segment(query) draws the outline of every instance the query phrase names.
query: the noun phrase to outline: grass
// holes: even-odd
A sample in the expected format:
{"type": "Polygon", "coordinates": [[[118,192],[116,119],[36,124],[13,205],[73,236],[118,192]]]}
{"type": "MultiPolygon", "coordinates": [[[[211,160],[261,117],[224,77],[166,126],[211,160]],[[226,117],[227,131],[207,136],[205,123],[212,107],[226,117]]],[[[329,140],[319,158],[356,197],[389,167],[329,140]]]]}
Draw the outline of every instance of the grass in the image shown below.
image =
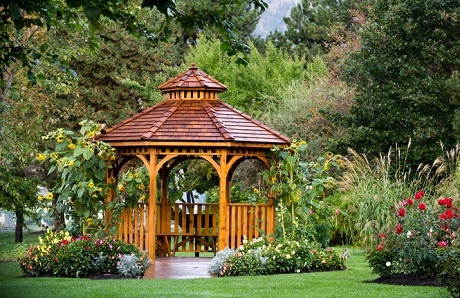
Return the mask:
{"type": "MultiPolygon", "coordinates": [[[[347,263],[349,270],[317,273],[293,274],[246,277],[234,277],[203,279],[168,279],[146,280],[141,279],[99,280],[61,278],[20,278],[21,272],[17,262],[6,262],[0,263],[0,297],[84,297],[139,297],[143,296],[156,297],[449,297],[448,293],[444,288],[430,287],[395,286],[372,283],[368,282],[378,277],[373,275],[365,260],[364,254],[358,249],[351,249],[351,257],[347,263]]],[[[0,255],[8,255],[3,252],[18,245],[5,243],[6,234],[0,232],[0,255]]],[[[27,239],[31,243],[36,241],[36,235],[27,239]]]]}

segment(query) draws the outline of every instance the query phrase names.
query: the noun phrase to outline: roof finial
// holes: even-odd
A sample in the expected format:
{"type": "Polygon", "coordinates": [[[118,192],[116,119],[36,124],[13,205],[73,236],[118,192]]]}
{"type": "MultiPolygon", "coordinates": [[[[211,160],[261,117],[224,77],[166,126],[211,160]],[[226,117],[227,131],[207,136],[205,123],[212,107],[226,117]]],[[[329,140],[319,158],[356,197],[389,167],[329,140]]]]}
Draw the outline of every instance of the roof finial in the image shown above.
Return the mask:
{"type": "Polygon", "coordinates": [[[195,63],[193,62],[192,61],[190,69],[197,69],[197,67],[195,63]]]}

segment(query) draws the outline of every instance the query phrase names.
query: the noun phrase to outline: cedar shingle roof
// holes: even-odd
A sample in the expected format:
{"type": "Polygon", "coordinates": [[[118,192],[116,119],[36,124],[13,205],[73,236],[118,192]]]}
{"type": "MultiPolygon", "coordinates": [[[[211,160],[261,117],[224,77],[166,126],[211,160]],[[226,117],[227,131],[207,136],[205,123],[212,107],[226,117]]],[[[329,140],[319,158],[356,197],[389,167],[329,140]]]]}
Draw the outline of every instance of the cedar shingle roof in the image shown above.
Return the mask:
{"type": "Polygon", "coordinates": [[[182,73],[162,84],[158,87],[161,91],[166,92],[174,90],[188,89],[197,88],[203,88],[207,90],[225,91],[229,88],[207,74],[200,70],[196,67],[195,63],[192,63],[191,67],[186,71],[182,73]]]}
{"type": "MultiPolygon", "coordinates": [[[[205,98],[203,94],[198,98],[195,94],[195,98],[188,97],[168,99],[116,125],[97,137],[98,140],[112,142],[137,142],[142,141],[175,142],[234,142],[272,144],[288,144],[290,139],[240,111],[212,96],[205,98]]],[[[226,91],[227,87],[205,73],[198,70],[193,63],[190,69],[159,86],[163,92],[169,93],[191,90],[210,90],[216,92],[226,91]]]]}

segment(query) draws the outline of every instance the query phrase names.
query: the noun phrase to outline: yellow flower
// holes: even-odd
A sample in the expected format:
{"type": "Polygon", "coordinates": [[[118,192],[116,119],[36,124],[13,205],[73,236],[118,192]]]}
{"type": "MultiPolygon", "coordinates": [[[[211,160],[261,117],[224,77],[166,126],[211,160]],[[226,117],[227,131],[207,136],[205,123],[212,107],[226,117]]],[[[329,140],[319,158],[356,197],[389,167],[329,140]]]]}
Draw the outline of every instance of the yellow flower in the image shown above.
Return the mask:
{"type": "Polygon", "coordinates": [[[131,179],[133,179],[133,177],[134,177],[132,173],[131,173],[127,176],[131,179]]]}
{"type": "Polygon", "coordinates": [[[72,166],[74,165],[74,161],[72,160],[68,162],[70,163],[67,165],[72,166]]]}
{"type": "Polygon", "coordinates": [[[119,183],[118,188],[119,191],[123,191],[125,189],[124,185],[120,184],[119,183]]]}
{"type": "Polygon", "coordinates": [[[138,189],[141,190],[142,190],[146,187],[142,184],[140,184],[139,186],[138,184],[138,189]]]}
{"type": "Polygon", "coordinates": [[[55,152],[53,153],[49,156],[53,159],[57,159],[59,155],[57,155],[59,154],[55,152]]]}
{"type": "Polygon", "coordinates": [[[38,153],[36,156],[36,158],[39,160],[37,161],[42,161],[46,159],[46,155],[38,153]]]}
{"type": "Polygon", "coordinates": [[[88,187],[93,188],[94,188],[94,184],[95,183],[91,182],[89,184],[88,182],[88,187]]]}
{"type": "Polygon", "coordinates": [[[56,141],[59,143],[63,141],[64,140],[64,136],[62,135],[60,135],[56,137],[56,141]]]}
{"type": "Polygon", "coordinates": [[[68,146],[69,149],[74,150],[76,146],[74,145],[76,144],[70,143],[68,146]]]}
{"type": "Polygon", "coordinates": [[[38,195],[38,199],[39,201],[43,201],[44,197],[40,195],[38,195]]]}
{"type": "Polygon", "coordinates": [[[54,195],[52,194],[54,193],[49,192],[46,197],[46,199],[51,200],[52,200],[54,195]]]}
{"type": "Polygon", "coordinates": [[[146,200],[145,199],[145,195],[142,195],[139,200],[142,201],[146,200]]]}
{"type": "Polygon", "coordinates": [[[258,194],[259,192],[260,191],[256,188],[253,189],[253,190],[255,194],[258,194]]]}
{"type": "Polygon", "coordinates": [[[88,218],[86,221],[86,222],[88,226],[92,226],[93,224],[92,218],[88,218]]]}

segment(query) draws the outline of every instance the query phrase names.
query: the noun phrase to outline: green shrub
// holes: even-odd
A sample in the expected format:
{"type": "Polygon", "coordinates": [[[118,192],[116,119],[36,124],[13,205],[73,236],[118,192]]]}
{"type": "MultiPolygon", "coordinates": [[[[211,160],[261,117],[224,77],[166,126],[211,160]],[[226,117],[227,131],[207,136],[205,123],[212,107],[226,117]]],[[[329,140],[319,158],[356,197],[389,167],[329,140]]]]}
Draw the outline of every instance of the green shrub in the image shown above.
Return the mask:
{"type": "MultiPolygon", "coordinates": [[[[296,273],[313,271],[336,270],[340,270],[345,268],[345,262],[348,257],[347,253],[340,253],[332,248],[323,249],[320,244],[311,243],[307,241],[298,241],[286,240],[279,243],[268,243],[261,238],[257,238],[245,243],[235,251],[226,250],[225,258],[220,268],[214,268],[214,272],[219,272],[219,276],[254,275],[281,273],[296,273]]],[[[218,258],[222,259],[223,255],[219,255],[218,258]]],[[[213,260],[214,264],[218,263],[213,260]]]]}
{"type": "Polygon", "coordinates": [[[448,272],[452,272],[452,264],[457,262],[460,245],[458,238],[460,230],[460,215],[456,206],[451,198],[442,198],[437,201],[424,196],[424,191],[418,191],[415,196],[399,202],[393,213],[398,223],[386,233],[379,233],[379,244],[368,251],[368,259],[374,273],[384,276],[389,276],[397,274],[402,274],[415,277],[428,278],[436,278],[441,277],[450,278],[448,272]]]}
{"type": "Polygon", "coordinates": [[[119,240],[111,238],[95,239],[88,236],[83,236],[73,237],[67,232],[62,232],[54,233],[50,231],[40,238],[40,244],[30,248],[24,257],[20,259],[20,267],[24,274],[34,276],[42,276],[51,275],[61,277],[84,277],[90,274],[122,274],[129,277],[140,276],[144,273],[148,265],[148,259],[145,254],[133,245],[124,243],[119,240]],[[135,266],[131,265],[135,261],[135,266]]]}

